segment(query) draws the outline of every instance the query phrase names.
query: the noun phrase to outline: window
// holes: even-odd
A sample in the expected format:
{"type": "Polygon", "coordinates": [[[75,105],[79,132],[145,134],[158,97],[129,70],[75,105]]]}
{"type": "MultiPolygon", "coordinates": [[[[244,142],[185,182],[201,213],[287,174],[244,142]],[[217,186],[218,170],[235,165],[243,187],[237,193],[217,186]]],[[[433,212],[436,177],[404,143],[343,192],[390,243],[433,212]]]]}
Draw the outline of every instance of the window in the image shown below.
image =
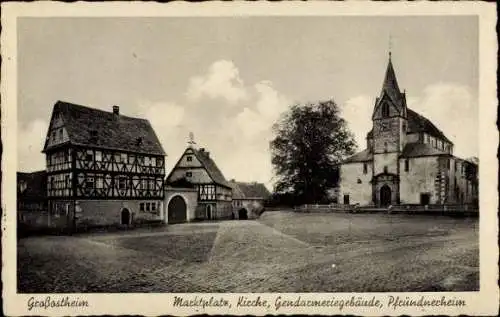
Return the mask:
{"type": "Polygon", "coordinates": [[[187,156],[187,161],[190,162],[192,161],[192,156],[187,156]]]}
{"type": "Polygon", "coordinates": [[[71,188],[71,184],[70,175],[65,175],[65,180],[66,188],[71,188]]]}
{"type": "Polygon", "coordinates": [[[186,177],[192,177],[192,172],[188,171],[190,172],[186,172],[186,177]]]}
{"type": "Polygon", "coordinates": [[[450,159],[447,159],[447,167],[448,171],[450,168],[451,162],[450,164],[450,159]]]}
{"type": "Polygon", "coordinates": [[[120,162],[120,158],[121,158],[120,154],[115,154],[114,158],[115,156],[115,162],[119,163],[120,162]]]}
{"type": "Polygon", "coordinates": [[[367,174],[367,163],[363,163],[363,173],[366,174],[367,174]]]}
{"type": "Polygon", "coordinates": [[[55,141],[56,139],[56,131],[53,131],[52,134],[52,141],[55,141]]]}
{"type": "Polygon", "coordinates": [[[103,184],[103,179],[102,175],[97,177],[96,178],[96,188],[101,189],[104,187],[103,184]]]}
{"type": "Polygon", "coordinates": [[[384,142],[384,152],[387,153],[388,151],[388,146],[387,142],[384,142]]]}
{"type": "Polygon", "coordinates": [[[158,158],[156,162],[157,163],[156,166],[158,167],[162,167],[163,165],[163,160],[162,158],[158,158]]]}
{"type": "Polygon", "coordinates": [[[406,159],[405,162],[405,172],[408,172],[409,170],[409,159],[406,159]]]}
{"type": "Polygon", "coordinates": [[[155,211],[156,209],[156,203],[152,202],[154,203],[151,203],[151,211],[155,211]]]}
{"type": "Polygon", "coordinates": [[[96,151],[95,153],[95,157],[96,161],[102,161],[102,152],[100,151],[96,151]]]}
{"type": "Polygon", "coordinates": [[[85,187],[89,189],[93,189],[94,187],[94,178],[92,177],[88,177],[88,175],[86,179],[86,183],[85,187]]]}
{"type": "Polygon", "coordinates": [[[389,117],[389,105],[386,103],[385,102],[382,106],[382,116],[385,117],[389,117]]]}
{"type": "Polygon", "coordinates": [[[402,127],[402,131],[405,132],[406,132],[406,122],[403,122],[402,127]]]}
{"type": "Polygon", "coordinates": [[[128,163],[130,164],[134,164],[135,160],[135,156],[131,155],[129,155],[128,158],[128,163]]]}
{"type": "Polygon", "coordinates": [[[150,158],[148,157],[146,157],[145,156],[144,161],[145,166],[149,166],[150,164],[150,158]]]}
{"type": "Polygon", "coordinates": [[[386,173],[387,175],[388,171],[388,167],[386,166],[385,165],[383,169],[384,173],[386,173]]]}
{"type": "Polygon", "coordinates": [[[91,151],[87,151],[86,156],[86,161],[93,161],[93,152],[91,151]]]}
{"type": "Polygon", "coordinates": [[[146,203],[146,211],[150,211],[150,203],[146,203]]]}
{"type": "Polygon", "coordinates": [[[61,141],[63,138],[63,129],[60,129],[59,132],[59,137],[61,141]]]}
{"type": "Polygon", "coordinates": [[[144,203],[140,203],[140,211],[144,211],[144,209],[145,211],[144,206],[145,208],[144,203]]]}
{"type": "Polygon", "coordinates": [[[156,166],[156,159],[157,158],[153,157],[151,159],[151,164],[152,166],[156,166]]]}
{"type": "Polygon", "coordinates": [[[121,156],[121,161],[125,163],[127,162],[127,154],[126,153],[122,153],[121,156]]]}
{"type": "Polygon", "coordinates": [[[118,181],[119,180],[118,184],[119,189],[126,189],[126,178],[124,177],[119,177],[118,181]]]}

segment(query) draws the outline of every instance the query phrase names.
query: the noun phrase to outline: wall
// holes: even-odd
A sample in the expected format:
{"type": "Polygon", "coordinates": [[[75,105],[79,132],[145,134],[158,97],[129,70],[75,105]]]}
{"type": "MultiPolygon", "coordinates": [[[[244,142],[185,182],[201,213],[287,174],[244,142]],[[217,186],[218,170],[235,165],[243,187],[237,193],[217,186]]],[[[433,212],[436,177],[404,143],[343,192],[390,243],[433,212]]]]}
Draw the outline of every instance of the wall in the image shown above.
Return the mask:
{"type": "Polygon", "coordinates": [[[420,193],[427,193],[431,194],[430,199],[430,203],[436,203],[437,196],[435,190],[436,189],[435,184],[438,168],[438,164],[437,157],[433,156],[427,157],[409,158],[409,171],[405,172],[404,168],[405,160],[404,158],[399,161],[400,167],[400,200],[401,204],[420,204],[420,193]]]}
{"type": "Polygon", "coordinates": [[[207,206],[210,205],[212,209],[212,220],[217,219],[234,219],[232,208],[231,201],[217,201],[215,202],[199,202],[195,212],[195,218],[201,220],[209,220],[207,217],[207,206]]]}
{"type": "Polygon", "coordinates": [[[354,204],[358,203],[362,205],[370,204],[372,201],[372,186],[370,182],[372,178],[372,166],[371,162],[367,162],[367,173],[363,174],[363,163],[354,163],[342,164],[340,172],[340,188],[338,200],[338,203],[343,203],[343,199],[344,195],[349,195],[350,204],[354,204]],[[358,178],[362,182],[358,183],[358,178]]]}
{"type": "Polygon", "coordinates": [[[186,204],[186,219],[188,222],[194,220],[196,217],[196,209],[198,205],[197,201],[198,193],[196,189],[186,188],[169,188],[171,187],[165,189],[164,210],[163,209],[164,219],[163,217],[165,223],[168,223],[168,204],[172,197],[177,196],[177,195],[181,196],[186,204]]]}
{"type": "Polygon", "coordinates": [[[387,172],[392,174],[396,174],[397,176],[398,171],[397,169],[398,165],[399,155],[396,151],[392,153],[391,153],[374,154],[373,163],[374,161],[374,175],[378,175],[379,174],[384,173],[384,166],[387,166],[387,172]]]}
{"type": "Polygon", "coordinates": [[[233,198],[232,205],[232,210],[235,219],[239,219],[239,210],[243,208],[244,209],[246,209],[247,213],[249,219],[253,219],[258,218],[258,217],[264,208],[263,203],[263,201],[258,199],[240,199],[234,200],[233,198]]]}
{"type": "Polygon", "coordinates": [[[180,179],[185,178],[191,182],[197,184],[205,184],[212,183],[212,180],[205,169],[201,168],[194,168],[190,169],[186,168],[175,168],[170,176],[168,180],[169,182],[173,182],[180,179]],[[189,177],[186,177],[186,172],[191,172],[193,176],[189,177]]]}
{"type": "Polygon", "coordinates": [[[156,221],[164,219],[163,214],[163,201],[159,200],[78,200],[76,210],[77,219],[76,222],[77,226],[96,226],[117,225],[121,225],[121,213],[124,208],[127,208],[130,212],[133,223],[141,223],[151,221],[156,221]],[[146,203],[149,202],[156,202],[156,211],[140,211],[140,203],[146,203]]]}

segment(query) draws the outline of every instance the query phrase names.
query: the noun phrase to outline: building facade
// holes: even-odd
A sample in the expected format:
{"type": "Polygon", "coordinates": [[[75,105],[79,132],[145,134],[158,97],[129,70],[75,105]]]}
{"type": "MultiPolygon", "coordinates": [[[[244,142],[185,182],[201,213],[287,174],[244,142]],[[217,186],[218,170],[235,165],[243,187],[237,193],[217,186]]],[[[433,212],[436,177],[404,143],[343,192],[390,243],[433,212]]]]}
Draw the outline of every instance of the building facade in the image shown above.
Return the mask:
{"type": "Polygon", "coordinates": [[[259,217],[264,210],[264,202],[270,197],[270,193],[264,184],[255,182],[251,183],[241,182],[237,182],[231,179],[230,183],[233,189],[232,202],[233,215],[235,219],[253,219],[259,217]]]}
{"type": "Polygon", "coordinates": [[[407,107],[406,100],[406,93],[400,91],[390,56],[380,96],[376,99],[372,115],[372,129],[368,133],[366,139],[366,149],[346,159],[340,166],[339,202],[346,204],[372,205],[385,206],[399,204],[454,204],[477,203],[478,195],[478,166],[473,162],[453,156],[453,143],[428,119],[407,107]]]}
{"type": "Polygon", "coordinates": [[[113,106],[113,112],[108,112],[70,103],[58,101],[54,106],[43,152],[46,156],[47,194],[49,213],[66,221],[68,227],[94,226],[119,224],[127,226],[136,223],[162,219],[165,169],[165,152],[148,120],[121,115],[118,106],[113,106]]]}
{"type": "MultiPolygon", "coordinates": [[[[199,220],[220,219],[228,219],[232,218],[232,209],[231,205],[232,195],[232,189],[222,173],[210,156],[210,153],[203,148],[196,148],[190,144],[184,152],[166,179],[166,183],[169,187],[186,188],[193,187],[197,193],[197,205],[194,218],[199,220]]],[[[167,206],[169,219],[176,219],[175,222],[180,222],[187,221],[186,209],[182,208],[176,209],[172,207],[167,206]]]]}

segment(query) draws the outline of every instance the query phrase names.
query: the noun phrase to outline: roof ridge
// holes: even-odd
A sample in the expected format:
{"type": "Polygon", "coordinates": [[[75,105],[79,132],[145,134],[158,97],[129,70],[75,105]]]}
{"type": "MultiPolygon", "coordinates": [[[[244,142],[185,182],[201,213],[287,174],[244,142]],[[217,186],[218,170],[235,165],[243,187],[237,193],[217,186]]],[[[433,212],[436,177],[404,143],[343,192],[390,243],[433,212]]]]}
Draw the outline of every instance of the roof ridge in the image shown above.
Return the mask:
{"type": "MultiPolygon", "coordinates": [[[[87,106],[79,104],[75,104],[75,103],[58,100],[57,104],[66,105],[72,107],[78,107],[86,109],[97,112],[100,112],[108,114],[113,114],[113,111],[108,111],[101,109],[87,106]]],[[[138,120],[148,121],[149,123],[149,120],[145,118],[127,115],[121,114],[120,115],[121,118],[128,118],[138,120]]]]}

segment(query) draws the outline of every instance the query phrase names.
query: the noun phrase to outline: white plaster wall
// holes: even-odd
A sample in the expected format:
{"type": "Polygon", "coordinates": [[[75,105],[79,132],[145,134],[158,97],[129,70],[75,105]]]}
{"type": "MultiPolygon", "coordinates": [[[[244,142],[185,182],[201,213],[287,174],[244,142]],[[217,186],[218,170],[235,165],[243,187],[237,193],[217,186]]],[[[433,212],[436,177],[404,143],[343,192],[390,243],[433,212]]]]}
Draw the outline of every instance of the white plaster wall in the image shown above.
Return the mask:
{"type": "Polygon", "coordinates": [[[428,157],[409,158],[409,162],[410,165],[408,173],[404,169],[405,159],[400,159],[400,200],[402,204],[408,203],[413,204],[420,204],[420,193],[430,193],[430,204],[437,203],[437,197],[436,193],[435,182],[438,170],[438,162],[437,157],[428,157]]]}
{"type": "Polygon", "coordinates": [[[367,173],[363,174],[363,163],[354,163],[342,164],[340,172],[340,188],[338,202],[342,204],[344,195],[349,195],[350,200],[350,204],[354,204],[358,203],[362,205],[370,204],[372,200],[372,186],[370,183],[372,176],[372,166],[371,162],[367,162],[367,173]],[[358,184],[358,178],[362,182],[358,184]]]}

